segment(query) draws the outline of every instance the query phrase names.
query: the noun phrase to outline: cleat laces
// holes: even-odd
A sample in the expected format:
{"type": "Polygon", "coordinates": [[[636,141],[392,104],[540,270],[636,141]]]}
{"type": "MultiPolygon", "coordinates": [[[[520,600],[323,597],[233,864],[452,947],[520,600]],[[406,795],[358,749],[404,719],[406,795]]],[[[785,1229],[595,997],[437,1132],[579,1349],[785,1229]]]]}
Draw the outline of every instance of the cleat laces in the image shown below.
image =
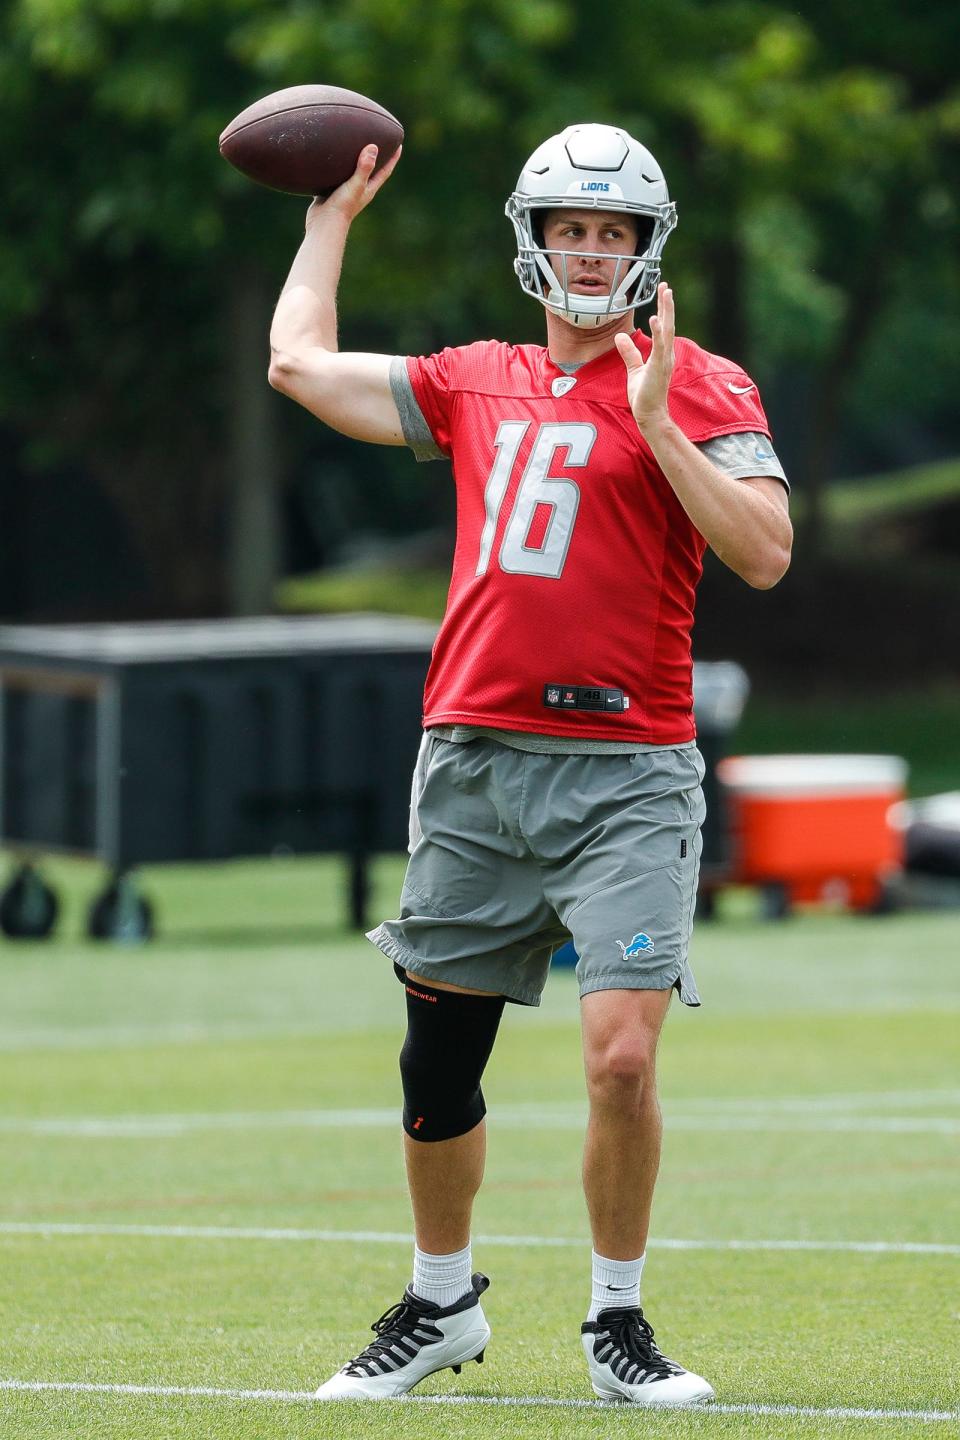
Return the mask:
{"type": "Polygon", "coordinates": [[[604,1310],[596,1323],[598,1334],[594,1355],[598,1362],[607,1364],[619,1378],[629,1384],[641,1383],[652,1378],[666,1378],[685,1373],[681,1367],[664,1356],[655,1343],[653,1329],[640,1309],[604,1310]]]}
{"type": "Polygon", "coordinates": [[[343,1367],[342,1373],[347,1375],[367,1376],[395,1369],[411,1360],[423,1346],[443,1339],[443,1333],[411,1305],[408,1300],[403,1299],[385,1312],[371,1327],[378,1338],[370,1343],[360,1354],[343,1367]]]}

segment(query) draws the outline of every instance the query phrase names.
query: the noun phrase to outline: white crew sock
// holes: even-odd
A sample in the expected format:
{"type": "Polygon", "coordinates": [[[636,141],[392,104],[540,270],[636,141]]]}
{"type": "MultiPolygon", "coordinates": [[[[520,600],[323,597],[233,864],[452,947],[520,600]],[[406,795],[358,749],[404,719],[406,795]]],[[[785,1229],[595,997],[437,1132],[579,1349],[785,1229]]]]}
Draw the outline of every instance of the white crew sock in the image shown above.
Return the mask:
{"type": "Polygon", "coordinates": [[[586,1320],[594,1321],[602,1310],[612,1308],[634,1308],[640,1305],[640,1284],[645,1255],[634,1260],[622,1261],[605,1258],[592,1251],[592,1283],[591,1302],[586,1320]]]}
{"type": "Polygon", "coordinates": [[[452,1254],[440,1255],[425,1253],[415,1246],[413,1279],[410,1287],[416,1296],[445,1308],[461,1298],[470,1288],[472,1268],[471,1247],[469,1243],[465,1248],[452,1254]]]}

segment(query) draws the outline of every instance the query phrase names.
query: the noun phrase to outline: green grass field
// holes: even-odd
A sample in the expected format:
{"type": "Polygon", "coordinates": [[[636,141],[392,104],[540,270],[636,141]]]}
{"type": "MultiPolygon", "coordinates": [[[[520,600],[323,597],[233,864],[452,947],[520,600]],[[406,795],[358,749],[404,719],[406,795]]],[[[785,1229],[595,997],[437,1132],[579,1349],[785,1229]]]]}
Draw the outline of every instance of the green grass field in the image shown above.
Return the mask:
{"type": "MultiPolygon", "coordinates": [[[[67,899],[63,928],[56,942],[0,949],[0,1320],[0,1434],[7,1440],[180,1440],[292,1437],[611,1437],[900,1436],[955,1434],[960,1420],[960,916],[944,912],[875,919],[811,913],[771,927],[738,910],[697,932],[693,957],[705,1008],[671,1015],[661,1053],[666,1146],[644,1286],[646,1307],[666,1351],[713,1380],[719,1401],[710,1411],[663,1414],[592,1404],[577,1337],[589,1287],[589,1248],[578,1174],[583,1102],[573,976],[555,973],[540,1011],[509,1010],[486,1084],[491,1119],[488,1179],[478,1207],[474,1260],[493,1280],[484,1304],[495,1333],[484,1364],[426,1381],[419,1401],[317,1407],[308,1393],[356,1348],[409,1278],[408,1219],[396,1121],[402,995],[378,951],[340,929],[339,872],[333,864],[289,860],[148,873],[164,934],[143,949],[91,947],[78,939],[82,904],[99,882],[95,866],[63,862],[52,870],[67,899]]],[[[398,861],[378,865],[376,911],[393,912],[399,877],[398,861]]]]}

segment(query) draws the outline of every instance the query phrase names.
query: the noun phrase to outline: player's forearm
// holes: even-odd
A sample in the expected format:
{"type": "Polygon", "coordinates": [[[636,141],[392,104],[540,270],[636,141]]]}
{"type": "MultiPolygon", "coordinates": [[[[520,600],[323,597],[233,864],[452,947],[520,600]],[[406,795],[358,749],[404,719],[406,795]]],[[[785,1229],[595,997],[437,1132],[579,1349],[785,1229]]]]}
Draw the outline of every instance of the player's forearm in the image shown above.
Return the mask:
{"type": "Polygon", "coordinates": [[[751,486],[722,474],[668,417],[658,423],[644,427],[642,434],[690,519],[722,561],[749,584],[757,588],[770,588],[781,579],[789,564],[793,530],[786,512],[751,486]]]}
{"type": "Polygon", "coordinates": [[[306,350],[320,348],[332,352],[337,350],[336,296],[350,221],[337,210],[324,215],[321,209],[310,221],[304,239],[294,260],[276,308],[270,334],[271,351],[280,364],[283,357],[300,355],[306,350]]]}

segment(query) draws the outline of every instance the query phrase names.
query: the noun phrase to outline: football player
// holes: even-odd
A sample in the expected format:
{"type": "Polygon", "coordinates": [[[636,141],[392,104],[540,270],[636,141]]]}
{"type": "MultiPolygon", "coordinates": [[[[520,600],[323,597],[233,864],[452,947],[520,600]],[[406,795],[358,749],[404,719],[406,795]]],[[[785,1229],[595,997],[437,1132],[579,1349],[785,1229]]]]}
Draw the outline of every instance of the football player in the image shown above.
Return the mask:
{"type": "Polygon", "coordinates": [[[647,149],[616,127],[582,123],[546,140],[527,161],[505,209],[517,237],[516,273],[523,290],[545,310],[546,345],[471,344],[420,358],[339,352],[334,300],[349,226],[388,179],[397,157],[374,177],[375,147],[361,152],[355,175],[307,215],[306,234],[278,304],[272,330],[271,383],[340,432],[376,444],[408,445],[419,459],[449,458],[457,491],[457,539],[448,602],[425,686],[423,743],[414,778],[409,863],[398,916],[370,933],[405,985],[408,1029],[400,1059],[405,1155],[416,1233],[412,1281],[400,1301],[374,1324],[375,1339],[317,1390],[323,1400],[399,1396],[438,1369],[482,1359],[490,1333],[479,1299],[489,1281],[472,1267],[469,1224],[486,1154],[482,1076],[506,1002],[538,1004],[553,949],[569,935],[575,942],[589,1110],[583,1177],[593,1239],[591,1299],[580,1338],[596,1395],[648,1405],[681,1405],[712,1398],[710,1383],[663,1355],[640,1305],[640,1285],[662,1134],[654,1068],[658,1038],[674,990],[686,1007],[700,1004],[687,955],[698,878],[703,766],[695,742],[690,641],[695,593],[706,545],[752,587],[771,588],[788,568],[792,538],[787,487],[755,384],[739,365],[675,336],[673,292],[660,279],[661,253],[677,219],[661,169],[647,149]],[[635,327],[634,311],[654,302],[648,333],[635,327]]]}

